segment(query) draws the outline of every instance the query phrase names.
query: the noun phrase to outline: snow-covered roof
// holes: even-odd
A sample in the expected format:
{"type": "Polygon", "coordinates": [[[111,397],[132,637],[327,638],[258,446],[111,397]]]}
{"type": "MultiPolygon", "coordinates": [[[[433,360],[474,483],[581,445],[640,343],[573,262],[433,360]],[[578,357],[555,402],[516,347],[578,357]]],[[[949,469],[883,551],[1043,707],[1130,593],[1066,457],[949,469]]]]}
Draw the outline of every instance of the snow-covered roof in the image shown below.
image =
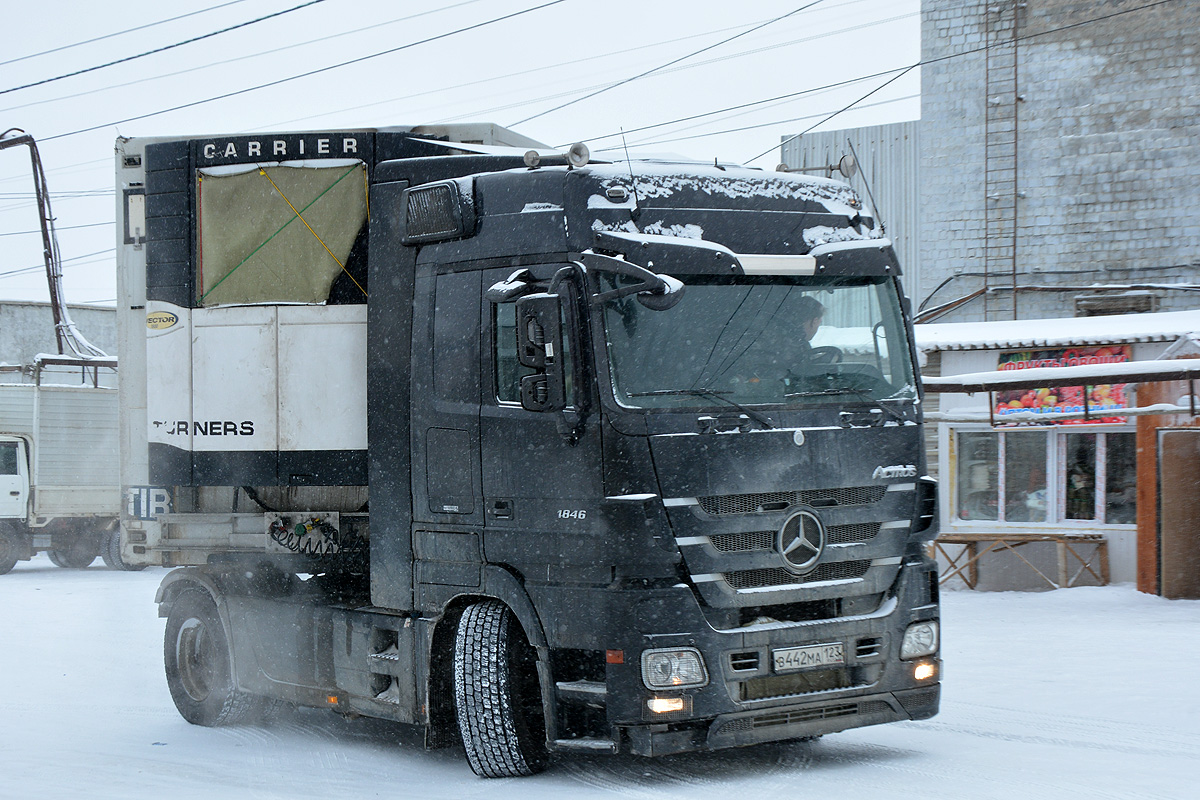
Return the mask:
{"type": "Polygon", "coordinates": [[[1184,311],[1046,319],[1030,319],[965,323],[929,323],[915,325],[916,346],[923,351],[1013,349],[1118,344],[1141,342],[1172,341],[1200,331],[1200,309],[1184,311]]]}

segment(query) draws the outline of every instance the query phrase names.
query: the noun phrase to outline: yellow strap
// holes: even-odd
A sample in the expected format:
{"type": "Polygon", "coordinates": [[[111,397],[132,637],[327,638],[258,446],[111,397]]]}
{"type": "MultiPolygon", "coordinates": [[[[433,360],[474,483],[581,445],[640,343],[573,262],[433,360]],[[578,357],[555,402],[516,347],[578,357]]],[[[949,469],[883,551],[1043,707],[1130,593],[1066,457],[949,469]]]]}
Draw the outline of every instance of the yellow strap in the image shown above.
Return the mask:
{"type": "Polygon", "coordinates": [[[354,284],[366,296],[370,297],[366,291],[348,271],[339,259],[334,255],[330,249],[321,238],[303,217],[269,175],[266,170],[260,167],[260,172],[272,185],[289,206],[296,216],[310,231],[318,241],[326,250],[333,259],[351,280],[354,284]]]}

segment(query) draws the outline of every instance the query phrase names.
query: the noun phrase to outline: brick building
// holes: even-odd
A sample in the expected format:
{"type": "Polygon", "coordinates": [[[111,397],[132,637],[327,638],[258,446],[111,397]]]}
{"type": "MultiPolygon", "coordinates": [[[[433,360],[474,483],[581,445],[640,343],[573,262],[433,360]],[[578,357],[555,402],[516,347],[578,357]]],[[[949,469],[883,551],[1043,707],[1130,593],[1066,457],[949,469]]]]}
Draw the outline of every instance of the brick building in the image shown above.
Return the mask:
{"type": "Polygon", "coordinates": [[[892,189],[874,191],[886,220],[907,213],[887,205],[918,196],[917,241],[905,263],[906,287],[916,303],[930,309],[960,298],[970,298],[938,319],[943,322],[1022,319],[1194,308],[1195,294],[1166,286],[1200,284],[1200,96],[1200,7],[1192,0],[1112,0],[1102,3],[1070,0],[924,0],[922,10],[922,112],[921,122],[875,128],[876,148],[861,142],[862,130],[810,134],[784,148],[783,161],[793,167],[820,163],[829,151],[843,151],[852,136],[866,175],[892,189]],[[896,140],[919,137],[919,164],[897,163],[896,140]]]}

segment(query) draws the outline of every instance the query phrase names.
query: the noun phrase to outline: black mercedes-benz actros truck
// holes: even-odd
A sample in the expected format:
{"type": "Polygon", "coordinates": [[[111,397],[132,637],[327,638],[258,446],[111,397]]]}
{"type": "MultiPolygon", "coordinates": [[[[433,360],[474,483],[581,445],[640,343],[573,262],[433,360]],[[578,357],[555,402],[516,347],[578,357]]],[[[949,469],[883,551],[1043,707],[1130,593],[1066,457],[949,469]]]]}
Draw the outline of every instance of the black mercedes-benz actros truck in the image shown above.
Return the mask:
{"type": "Polygon", "coordinates": [[[287,703],[420,725],[430,746],[462,742],[472,768],[482,776],[530,775],[563,750],[659,755],[809,738],[854,727],[936,714],[940,675],[937,573],[924,545],[935,536],[935,487],[925,475],[921,401],[910,324],[894,251],[852,189],[832,180],[710,163],[589,163],[583,146],[560,153],[493,125],[470,125],[117,141],[124,560],[171,567],[159,590],[167,684],[182,716],[199,725],[233,724],[287,703]]]}

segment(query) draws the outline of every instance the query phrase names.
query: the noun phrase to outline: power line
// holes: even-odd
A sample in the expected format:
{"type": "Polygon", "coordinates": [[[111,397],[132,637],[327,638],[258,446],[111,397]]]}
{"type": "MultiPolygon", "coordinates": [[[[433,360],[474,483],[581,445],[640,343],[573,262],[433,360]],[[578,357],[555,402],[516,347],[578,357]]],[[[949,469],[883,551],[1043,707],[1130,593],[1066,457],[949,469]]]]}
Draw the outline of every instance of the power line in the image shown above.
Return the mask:
{"type": "Polygon", "coordinates": [[[5,94],[88,73],[176,48],[248,26],[293,12],[326,1],[324,0],[308,0],[300,5],[219,30],[155,49],[109,62],[4,90],[0,90],[0,94],[5,94]]]}
{"type": "MultiPolygon", "coordinates": [[[[915,68],[955,59],[968,55],[975,55],[997,47],[1007,47],[1009,43],[1005,42],[1001,44],[990,44],[957,53],[951,53],[932,59],[918,61],[914,64],[882,71],[823,85],[814,88],[766,98],[767,99],[735,104],[737,106],[729,106],[698,114],[693,114],[675,119],[644,126],[627,131],[621,132],[608,133],[598,137],[585,137],[590,142],[599,142],[599,140],[615,138],[626,134],[652,130],[656,128],[665,127],[695,120],[739,110],[746,109],[782,100],[813,94],[835,88],[889,75],[893,73],[901,73],[911,72],[915,68]]],[[[1103,22],[1112,18],[1168,4],[1176,0],[1158,0],[1144,5],[1110,13],[1103,16],[1090,19],[1085,19],[1080,22],[1067,25],[1019,37],[1017,41],[1023,41],[1038,37],[1047,36],[1086,25],[1103,22]]],[[[861,102],[892,81],[888,79],[888,82],[869,92],[855,102],[861,102]]],[[[829,115],[829,119],[854,107],[853,102],[851,105],[840,109],[829,115]]],[[[825,121],[821,121],[816,127],[823,125],[825,121]]],[[[765,153],[754,158],[761,158],[765,153]]]]}
{"type": "MultiPolygon", "coordinates": [[[[685,136],[677,136],[661,139],[647,139],[631,143],[630,146],[644,147],[653,146],[714,136],[718,136],[815,119],[822,118],[822,123],[838,112],[828,112],[824,111],[793,118],[743,126],[721,130],[685,136]]],[[[874,108],[919,98],[920,94],[912,94],[866,104],[855,104],[854,109],[874,108]]],[[[622,149],[616,146],[596,149],[592,152],[602,153],[622,149]]]]}
{"type": "MultiPolygon", "coordinates": [[[[830,114],[804,131],[791,137],[778,145],[779,149],[783,147],[819,126],[824,124],[835,117],[853,108],[869,97],[885,88],[892,83],[903,77],[920,65],[915,64],[900,72],[866,94],[844,107],[830,114]]],[[[773,146],[771,148],[748,160],[744,163],[749,164],[765,155],[774,151],[777,147],[773,146]]]]}
{"type": "MultiPolygon", "coordinates": [[[[111,226],[115,224],[114,220],[110,220],[105,222],[91,223],[68,226],[56,226],[56,230],[60,231],[87,228],[106,226],[111,226]]],[[[41,230],[35,230],[0,232],[0,236],[12,236],[36,234],[40,235],[41,230]]]]}
{"type": "MultiPolygon", "coordinates": [[[[323,112],[315,118],[327,117],[331,115],[361,110],[391,103],[409,100],[429,95],[434,95],[484,84],[505,81],[531,74],[542,73],[563,67],[572,66],[660,47],[737,29],[742,26],[734,26],[681,37],[675,39],[657,42],[552,64],[544,65],[501,75],[492,75],[464,83],[430,89],[406,95],[392,97],[365,104],[323,112]]],[[[313,115],[280,121],[272,124],[280,125],[302,122],[313,119],[313,115]]],[[[478,114],[490,113],[479,110],[478,114]]],[[[864,0],[851,0],[851,2],[861,2],[864,0]]]]}
{"type": "MultiPolygon", "coordinates": [[[[936,58],[919,61],[853,103],[835,112],[801,133],[791,137],[780,144],[780,149],[803,135],[824,124],[834,117],[852,108],[860,102],[916,68],[986,51],[1001,46],[1008,46],[1006,42],[1002,44],[988,45],[961,52],[949,54],[936,58]]],[[[1122,10],[1107,15],[1062,26],[1048,30],[1013,38],[1014,43],[1068,30],[1103,21],[1127,14],[1166,4],[1174,0],[1158,0],[1158,1],[1134,8],[1122,10]]],[[[749,164],[774,150],[775,146],[745,162],[749,164]]]]}
{"type": "Polygon", "coordinates": [[[224,3],[155,22],[150,23],[117,32],[27,55],[0,62],[0,66],[4,66],[33,58],[60,52],[80,46],[97,42],[168,23],[240,3],[246,0],[231,0],[224,3]]]}
{"type": "Polygon", "coordinates": [[[43,141],[49,141],[156,116],[220,100],[279,85],[369,60],[481,28],[563,3],[567,0],[552,0],[544,3],[515,12],[386,50],[265,83],[161,110],[114,121],[44,138],[43,141]]]}
{"type": "MultiPolygon", "coordinates": [[[[807,95],[819,93],[891,74],[907,68],[901,67],[828,84],[821,86],[736,105],[653,124],[643,126],[625,131],[626,135],[696,120],[703,118],[792,99],[807,95]]],[[[587,141],[594,142],[622,136],[621,131],[594,137],[587,137],[587,141]]]]}
{"type": "MultiPolygon", "coordinates": [[[[62,266],[80,266],[80,263],[69,264],[68,262],[78,262],[83,259],[115,252],[115,247],[66,259],[62,259],[62,266]]],[[[0,272],[0,278],[8,277],[45,270],[45,264],[38,265],[4,272],[0,272]]],[[[94,262],[85,262],[88,263],[96,263],[94,262]]]]}
{"type": "Polygon", "coordinates": [[[375,30],[390,25],[474,4],[482,0],[466,0],[454,4],[343,32],[254,53],[229,58],[169,73],[156,74],[129,81],[56,97],[33,101],[1,109],[0,113],[19,110],[40,105],[93,95],[99,92],[128,87],[157,80],[172,78],[217,66],[222,66],[263,56],[270,55],[367,31],[375,30]]]}
{"type": "MultiPolygon", "coordinates": [[[[657,71],[657,75],[664,75],[719,63],[734,59],[817,40],[847,33],[859,31],[869,27],[894,22],[914,16],[916,14],[905,14],[862,24],[787,41],[763,47],[755,48],[712,58],[682,66],[676,66],[672,69],[662,68],[657,71]]],[[[587,91],[601,85],[605,89],[616,87],[627,80],[608,84],[595,84],[589,87],[575,88],[550,95],[546,95],[530,100],[524,100],[471,112],[471,114],[462,114],[440,120],[438,122],[447,122],[456,121],[471,116],[483,116],[520,107],[547,100],[552,100],[573,94],[579,91],[587,91]]],[[[605,58],[643,48],[635,48],[631,50],[594,57],[595,58],[605,58]]],[[[683,39],[678,39],[650,46],[655,47],[667,44],[672,44],[683,39]]],[[[569,63],[581,63],[589,58],[569,63]]],[[[524,73],[516,73],[507,77],[513,77],[524,73]]],[[[621,134],[611,134],[616,137],[621,134]]],[[[626,134],[632,132],[627,130],[626,134]]]]}
{"type": "Polygon", "coordinates": [[[815,0],[810,3],[728,38],[673,60],[665,64],[605,87],[596,90],[588,94],[513,123],[510,127],[514,127],[591,98],[611,89],[627,84],[674,65],[700,54],[724,45],[736,39],[754,32],[799,13],[823,2],[823,0],[815,0]]]}

